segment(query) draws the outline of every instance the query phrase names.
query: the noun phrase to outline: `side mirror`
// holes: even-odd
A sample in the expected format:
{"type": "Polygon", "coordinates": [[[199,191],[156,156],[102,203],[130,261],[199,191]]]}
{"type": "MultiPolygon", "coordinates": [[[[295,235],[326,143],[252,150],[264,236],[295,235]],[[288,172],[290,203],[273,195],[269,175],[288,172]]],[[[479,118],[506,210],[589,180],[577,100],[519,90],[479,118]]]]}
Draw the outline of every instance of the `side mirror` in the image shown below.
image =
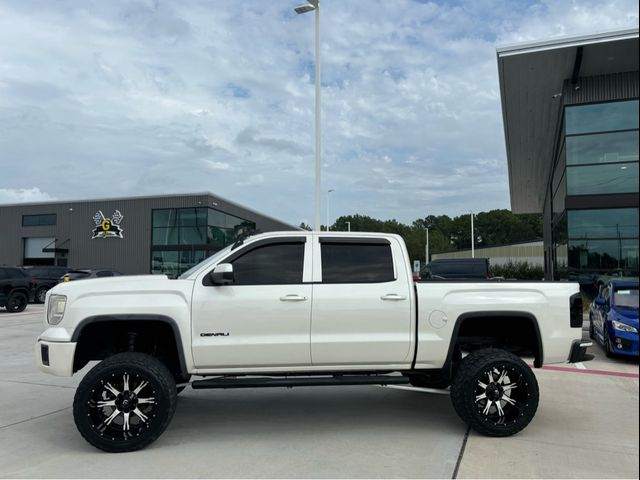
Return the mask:
{"type": "Polygon", "coordinates": [[[222,264],[218,264],[209,274],[210,279],[213,285],[226,285],[234,283],[234,279],[233,264],[224,263],[222,264]]]}
{"type": "Polygon", "coordinates": [[[596,297],[595,300],[595,304],[599,306],[605,306],[606,304],[606,302],[604,298],[602,297],[596,297]]]}

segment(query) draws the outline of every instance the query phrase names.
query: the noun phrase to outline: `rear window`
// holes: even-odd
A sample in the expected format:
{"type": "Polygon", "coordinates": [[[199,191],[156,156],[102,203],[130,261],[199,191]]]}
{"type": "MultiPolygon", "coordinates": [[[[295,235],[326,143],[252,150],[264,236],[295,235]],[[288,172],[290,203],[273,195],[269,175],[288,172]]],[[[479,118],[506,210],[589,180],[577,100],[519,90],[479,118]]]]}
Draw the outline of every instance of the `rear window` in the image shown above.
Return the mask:
{"type": "Polygon", "coordinates": [[[391,247],[389,244],[328,243],[321,243],[322,265],[322,283],[378,283],[395,280],[391,247]]]}

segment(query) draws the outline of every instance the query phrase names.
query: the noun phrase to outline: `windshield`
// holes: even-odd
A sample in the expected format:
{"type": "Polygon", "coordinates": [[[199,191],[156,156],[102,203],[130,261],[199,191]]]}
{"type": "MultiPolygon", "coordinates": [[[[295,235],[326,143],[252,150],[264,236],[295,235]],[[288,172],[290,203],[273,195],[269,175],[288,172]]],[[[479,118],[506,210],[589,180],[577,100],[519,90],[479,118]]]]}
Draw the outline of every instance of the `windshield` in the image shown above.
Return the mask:
{"type": "Polygon", "coordinates": [[[616,307],[632,308],[637,309],[639,308],[639,294],[637,286],[636,288],[624,288],[616,289],[614,295],[614,303],[616,307]]]}
{"type": "Polygon", "coordinates": [[[201,268],[202,268],[203,264],[208,263],[215,260],[220,258],[227,254],[231,249],[233,245],[229,245],[211,256],[205,259],[188,270],[186,271],[177,278],[182,279],[186,279],[201,268]]]}

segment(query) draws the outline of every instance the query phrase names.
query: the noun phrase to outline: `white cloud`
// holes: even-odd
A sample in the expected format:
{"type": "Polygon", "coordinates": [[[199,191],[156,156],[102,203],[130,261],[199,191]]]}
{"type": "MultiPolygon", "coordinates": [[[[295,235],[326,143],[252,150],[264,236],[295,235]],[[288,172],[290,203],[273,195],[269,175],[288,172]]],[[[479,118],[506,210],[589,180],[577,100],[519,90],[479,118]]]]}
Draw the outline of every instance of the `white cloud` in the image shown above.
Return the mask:
{"type": "Polygon", "coordinates": [[[47,201],[54,200],[52,196],[36,187],[30,188],[13,188],[15,189],[0,188],[0,204],[22,203],[47,201]]]}
{"type": "MultiPolygon", "coordinates": [[[[164,193],[208,190],[292,223],[313,216],[314,152],[313,17],[292,13],[297,0],[274,2],[248,0],[241,2],[99,1],[21,2],[17,0],[0,4],[0,44],[12,47],[0,49],[0,190],[17,191],[26,182],[58,198],[164,193]]],[[[422,215],[508,207],[508,187],[495,52],[497,44],[638,26],[638,4],[632,0],[511,2],[492,0],[429,2],[371,0],[366,2],[327,0],[323,1],[322,63],[323,190],[336,189],[331,201],[332,215],[359,213],[408,221],[422,215]]]]}

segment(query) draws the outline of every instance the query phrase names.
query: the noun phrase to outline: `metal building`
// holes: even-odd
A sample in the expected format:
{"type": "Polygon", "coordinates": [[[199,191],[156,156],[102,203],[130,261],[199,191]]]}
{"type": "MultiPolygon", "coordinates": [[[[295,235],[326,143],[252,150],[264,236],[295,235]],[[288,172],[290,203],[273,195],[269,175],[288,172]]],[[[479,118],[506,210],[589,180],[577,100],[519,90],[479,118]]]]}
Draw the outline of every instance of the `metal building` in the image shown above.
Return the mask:
{"type": "Polygon", "coordinates": [[[110,268],[125,274],[164,273],[175,276],[232,242],[242,233],[253,230],[264,231],[296,230],[298,228],[208,193],[195,193],[178,195],[154,196],[0,205],[0,265],[58,265],[76,268],[110,268]]]}
{"type": "Polygon", "coordinates": [[[511,206],[514,213],[542,213],[544,222],[544,255],[545,277],[549,279],[571,278],[588,284],[600,275],[616,272],[618,276],[638,275],[639,203],[638,199],[639,55],[638,28],[628,30],[505,46],[497,49],[497,57],[510,186],[511,206]]]}
{"type": "MultiPolygon", "coordinates": [[[[543,266],[543,240],[534,241],[510,244],[506,245],[499,245],[475,248],[474,255],[477,258],[489,258],[491,266],[501,266],[510,263],[517,263],[526,262],[532,266],[543,266]]],[[[431,255],[431,259],[472,258],[472,252],[470,249],[439,253],[431,255]]]]}

